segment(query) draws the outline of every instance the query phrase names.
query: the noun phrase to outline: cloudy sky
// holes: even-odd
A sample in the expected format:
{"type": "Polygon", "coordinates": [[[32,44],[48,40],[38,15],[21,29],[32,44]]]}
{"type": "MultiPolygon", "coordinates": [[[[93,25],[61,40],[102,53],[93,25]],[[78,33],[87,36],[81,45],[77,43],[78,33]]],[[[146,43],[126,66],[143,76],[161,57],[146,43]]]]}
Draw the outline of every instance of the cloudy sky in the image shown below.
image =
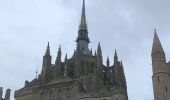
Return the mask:
{"type": "MultiPolygon", "coordinates": [[[[17,89],[20,89],[24,84],[25,80],[31,81],[35,76],[36,69],[38,68],[39,72],[41,71],[42,57],[45,51],[48,41],[50,42],[51,50],[54,62],[59,44],[62,46],[63,59],[66,52],[70,58],[76,45],[75,41],[77,34],[81,11],[82,0],[0,0],[0,70],[0,86],[4,86],[4,89],[11,88],[13,92],[17,89]]],[[[170,59],[170,0],[86,0],[86,11],[88,24],[89,34],[91,41],[90,48],[96,49],[99,40],[101,43],[104,60],[108,55],[112,63],[114,53],[114,49],[117,49],[119,58],[123,60],[127,80],[129,100],[153,100],[152,81],[151,79],[152,75],[151,56],[150,56],[153,38],[153,31],[156,27],[160,39],[166,53],[167,59],[170,59]]],[[[11,97],[13,99],[13,93],[11,97]]]]}

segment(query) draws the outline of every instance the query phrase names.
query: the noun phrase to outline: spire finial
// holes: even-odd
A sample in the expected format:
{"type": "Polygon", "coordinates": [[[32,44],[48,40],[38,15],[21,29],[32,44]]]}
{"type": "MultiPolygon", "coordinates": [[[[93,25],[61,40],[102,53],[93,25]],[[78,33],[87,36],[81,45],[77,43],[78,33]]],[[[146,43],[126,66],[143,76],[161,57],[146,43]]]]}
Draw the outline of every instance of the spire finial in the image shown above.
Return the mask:
{"type": "Polygon", "coordinates": [[[118,58],[116,49],[115,48],[114,60],[116,63],[118,60],[118,58]]]}
{"type": "Polygon", "coordinates": [[[48,41],[48,46],[47,46],[49,49],[49,43],[48,41]]]}
{"type": "Polygon", "coordinates": [[[99,41],[98,45],[98,49],[101,49],[101,46],[99,41]]]}
{"type": "Polygon", "coordinates": [[[99,41],[97,49],[97,53],[101,54],[102,53],[101,48],[100,42],[99,41]]]}
{"type": "Polygon", "coordinates": [[[79,28],[82,29],[86,29],[87,30],[86,18],[85,9],[85,0],[83,0],[82,10],[81,21],[79,28]]]}
{"type": "Polygon", "coordinates": [[[61,51],[61,45],[59,45],[59,51],[61,51]]]}
{"type": "Polygon", "coordinates": [[[50,55],[50,50],[49,41],[48,43],[45,55],[50,55]]]}
{"type": "Polygon", "coordinates": [[[115,48],[115,57],[117,57],[117,50],[115,48]]]}
{"type": "Polygon", "coordinates": [[[83,5],[85,8],[85,0],[83,0],[83,5]]]}
{"type": "Polygon", "coordinates": [[[154,29],[154,33],[157,33],[157,31],[158,30],[154,29]]]}
{"type": "Polygon", "coordinates": [[[60,60],[61,56],[61,45],[59,45],[58,53],[57,58],[59,58],[60,60]]]}
{"type": "Polygon", "coordinates": [[[110,65],[110,63],[108,55],[107,57],[107,62],[106,63],[108,68],[110,65]]]}

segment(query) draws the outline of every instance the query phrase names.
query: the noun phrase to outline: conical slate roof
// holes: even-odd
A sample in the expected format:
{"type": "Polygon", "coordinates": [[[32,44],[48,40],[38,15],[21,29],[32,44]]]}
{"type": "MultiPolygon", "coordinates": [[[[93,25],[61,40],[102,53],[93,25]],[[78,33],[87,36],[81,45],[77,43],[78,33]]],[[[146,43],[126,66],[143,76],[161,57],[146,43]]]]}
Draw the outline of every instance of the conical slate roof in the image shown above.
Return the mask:
{"type": "Polygon", "coordinates": [[[162,47],[161,43],[158,37],[156,30],[155,31],[154,36],[152,49],[152,53],[157,52],[164,52],[163,48],[162,47]]]}

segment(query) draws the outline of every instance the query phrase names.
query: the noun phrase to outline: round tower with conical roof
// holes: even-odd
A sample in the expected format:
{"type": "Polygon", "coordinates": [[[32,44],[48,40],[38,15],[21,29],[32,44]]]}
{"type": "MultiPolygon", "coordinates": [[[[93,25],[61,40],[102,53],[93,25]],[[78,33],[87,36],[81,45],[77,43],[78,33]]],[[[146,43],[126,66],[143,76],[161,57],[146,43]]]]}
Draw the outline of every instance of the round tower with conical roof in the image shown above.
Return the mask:
{"type": "Polygon", "coordinates": [[[153,83],[154,97],[155,99],[153,100],[170,100],[170,74],[169,70],[168,63],[166,63],[166,59],[164,50],[163,49],[157,34],[156,30],[155,30],[153,42],[152,53],[151,52],[152,60],[153,75],[152,78],[153,83]]]}

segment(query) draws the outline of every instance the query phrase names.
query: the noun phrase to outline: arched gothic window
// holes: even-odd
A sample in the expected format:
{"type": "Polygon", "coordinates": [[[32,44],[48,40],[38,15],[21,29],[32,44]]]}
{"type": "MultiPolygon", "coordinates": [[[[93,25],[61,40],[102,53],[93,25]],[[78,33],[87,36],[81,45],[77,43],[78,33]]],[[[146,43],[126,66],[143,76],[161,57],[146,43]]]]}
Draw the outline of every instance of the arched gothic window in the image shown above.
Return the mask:
{"type": "Polygon", "coordinates": [[[166,94],[168,92],[167,85],[165,88],[166,94]]]}
{"type": "Polygon", "coordinates": [[[158,75],[158,83],[160,81],[160,77],[158,75]]]}

